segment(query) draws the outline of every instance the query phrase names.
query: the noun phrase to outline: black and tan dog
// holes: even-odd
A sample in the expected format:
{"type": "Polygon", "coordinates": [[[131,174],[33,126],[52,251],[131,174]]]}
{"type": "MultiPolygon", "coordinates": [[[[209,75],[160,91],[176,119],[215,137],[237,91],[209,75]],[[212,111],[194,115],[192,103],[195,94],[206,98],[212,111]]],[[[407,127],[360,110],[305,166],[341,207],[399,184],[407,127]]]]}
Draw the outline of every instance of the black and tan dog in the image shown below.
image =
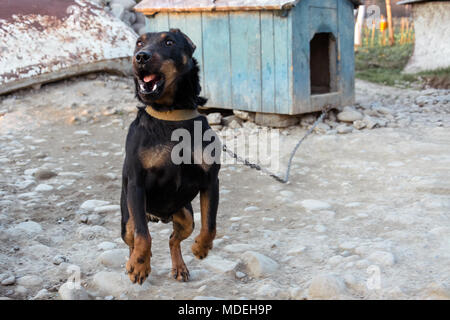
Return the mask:
{"type": "MultiPolygon", "coordinates": [[[[200,97],[199,70],[196,60],[192,57],[195,47],[191,40],[178,29],[172,29],[168,32],[148,33],[138,37],[133,59],[134,78],[137,98],[147,106],[139,109],[136,118],[130,126],[126,141],[126,156],[123,168],[123,179],[121,199],[122,223],[122,238],[129,247],[130,255],[126,268],[132,282],[142,284],[150,273],[151,239],[147,223],[150,221],[173,222],[173,232],[170,237],[169,244],[172,263],[172,275],[176,280],[185,281],[189,280],[189,272],[182,258],[180,243],[190,235],[194,228],[193,213],[191,202],[200,192],[201,220],[201,229],[192,246],[192,252],[199,259],[206,257],[212,246],[216,231],[216,217],[219,199],[218,190],[219,186],[218,173],[221,165],[216,162],[208,164],[201,161],[194,161],[194,140],[191,145],[190,163],[175,164],[172,160],[173,149],[177,142],[172,141],[172,133],[178,129],[185,129],[194,136],[194,128],[201,128],[202,134],[210,129],[205,117],[197,113],[197,106],[206,104],[206,99],[200,97]]],[[[204,150],[209,142],[202,142],[199,147],[204,150]]]]}

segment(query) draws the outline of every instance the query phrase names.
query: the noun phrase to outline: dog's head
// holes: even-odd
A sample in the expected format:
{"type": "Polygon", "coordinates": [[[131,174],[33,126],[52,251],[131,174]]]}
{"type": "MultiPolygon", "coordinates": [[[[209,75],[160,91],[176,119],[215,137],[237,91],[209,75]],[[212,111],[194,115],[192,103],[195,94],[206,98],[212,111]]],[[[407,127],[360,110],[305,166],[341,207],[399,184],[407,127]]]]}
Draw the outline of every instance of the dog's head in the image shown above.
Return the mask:
{"type": "Polygon", "coordinates": [[[168,110],[176,108],[194,108],[198,105],[203,105],[207,100],[198,96],[201,89],[199,84],[198,73],[199,71],[196,60],[192,57],[196,47],[192,41],[183,33],[178,29],[171,29],[168,32],[148,33],[141,35],[137,40],[133,58],[133,64],[134,78],[136,89],[136,94],[139,100],[147,105],[151,105],[157,109],[164,110],[168,110]]]}

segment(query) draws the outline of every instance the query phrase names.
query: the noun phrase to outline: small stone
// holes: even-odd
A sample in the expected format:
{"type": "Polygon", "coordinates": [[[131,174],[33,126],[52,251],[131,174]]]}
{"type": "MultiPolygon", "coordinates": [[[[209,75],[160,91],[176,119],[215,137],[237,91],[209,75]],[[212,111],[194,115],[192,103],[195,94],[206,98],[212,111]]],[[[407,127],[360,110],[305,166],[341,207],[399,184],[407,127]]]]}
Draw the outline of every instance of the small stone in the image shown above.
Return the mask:
{"type": "Polygon", "coordinates": [[[222,118],[222,124],[225,126],[229,126],[232,121],[237,121],[239,124],[243,121],[236,116],[234,115],[228,115],[230,116],[226,116],[222,118]]]}
{"type": "Polygon", "coordinates": [[[104,241],[97,245],[97,248],[101,250],[109,250],[113,249],[117,246],[116,244],[112,242],[104,241]]]}
{"type": "Polygon", "coordinates": [[[297,246],[291,249],[287,252],[287,255],[299,255],[305,252],[306,248],[305,246],[297,246]]]}
{"type": "Polygon", "coordinates": [[[260,210],[260,208],[255,206],[248,206],[250,207],[246,207],[244,210],[245,212],[256,211],[260,210]]]}
{"type": "Polygon", "coordinates": [[[351,133],[353,131],[352,127],[348,126],[344,124],[342,124],[336,127],[337,133],[342,134],[351,133]]]}
{"type": "Polygon", "coordinates": [[[237,271],[235,275],[236,275],[236,278],[241,279],[246,277],[247,275],[245,273],[238,271],[237,271]]]}
{"type": "Polygon", "coordinates": [[[359,268],[366,269],[370,264],[370,262],[369,261],[365,259],[360,259],[362,260],[359,260],[355,262],[355,266],[359,268]]]}
{"type": "Polygon", "coordinates": [[[42,228],[40,224],[36,222],[32,221],[27,221],[25,222],[19,223],[19,224],[9,229],[10,230],[15,233],[24,233],[28,235],[34,235],[38,234],[42,232],[42,228]]]}
{"type": "Polygon", "coordinates": [[[232,271],[236,268],[238,263],[236,262],[224,259],[216,255],[209,255],[204,261],[205,264],[211,269],[212,269],[217,272],[222,273],[227,273],[232,271]]]}
{"type": "Polygon", "coordinates": [[[363,119],[363,115],[358,111],[352,108],[345,107],[343,111],[337,114],[337,116],[338,120],[344,122],[348,122],[352,123],[357,120],[361,120],[363,119]]]}
{"type": "Polygon", "coordinates": [[[67,282],[62,285],[61,286],[58,291],[59,295],[59,297],[63,300],[91,300],[91,298],[87,292],[83,287],[72,282],[67,282]]]}
{"type": "Polygon", "coordinates": [[[247,244],[231,244],[224,247],[224,250],[230,252],[235,253],[239,252],[243,252],[248,251],[254,249],[254,246],[247,244]]]}
{"type": "Polygon", "coordinates": [[[307,299],[307,297],[306,295],[300,287],[292,287],[294,288],[290,288],[289,291],[290,298],[296,300],[303,300],[307,299]]]}
{"type": "Polygon", "coordinates": [[[369,260],[375,263],[377,263],[386,266],[391,266],[395,264],[395,258],[393,254],[389,252],[383,251],[374,251],[368,258],[369,260]]]}
{"type": "Polygon", "coordinates": [[[232,120],[228,125],[229,128],[233,129],[237,129],[242,127],[240,123],[236,120],[232,120]]]}
{"type": "MultiPolygon", "coordinates": [[[[137,286],[132,283],[127,275],[123,272],[114,272],[102,271],[95,274],[93,278],[93,283],[100,292],[106,295],[120,296],[123,292],[134,291],[139,292],[147,290],[150,288],[149,282],[148,278],[141,286],[137,286]]],[[[192,275],[193,272],[191,272],[191,279],[193,278],[192,275]]],[[[154,267],[152,271],[155,272],[154,267]]]]}
{"type": "Polygon", "coordinates": [[[33,298],[33,300],[46,300],[51,298],[52,294],[46,289],[41,289],[33,298]]]}
{"type": "Polygon", "coordinates": [[[1,281],[1,285],[6,286],[7,286],[15,284],[16,280],[14,276],[10,276],[1,281]]]}
{"type": "Polygon", "coordinates": [[[256,291],[256,294],[260,296],[264,296],[266,297],[273,298],[277,296],[279,294],[280,290],[280,289],[272,285],[268,284],[263,284],[263,285],[259,287],[256,291]]]}
{"type": "Polygon", "coordinates": [[[98,225],[102,224],[103,220],[101,216],[96,213],[94,214],[90,214],[92,215],[87,216],[87,219],[85,223],[92,225],[98,225]]]}
{"type": "Polygon", "coordinates": [[[58,174],[54,172],[53,171],[44,169],[40,169],[34,173],[34,177],[39,180],[46,180],[51,179],[51,178],[56,176],[58,174]]]}
{"type": "Polygon", "coordinates": [[[322,123],[318,123],[314,129],[314,132],[321,134],[323,134],[330,130],[331,128],[328,124],[321,122],[322,123]]]}
{"type": "Polygon", "coordinates": [[[331,299],[336,300],[345,298],[346,290],[346,286],[344,282],[341,278],[335,275],[329,274],[327,275],[320,275],[313,278],[309,287],[308,291],[308,295],[310,299],[331,299]]]}
{"type": "Polygon", "coordinates": [[[318,200],[308,199],[300,202],[300,203],[305,209],[310,210],[326,210],[331,208],[331,205],[326,202],[318,200]]]}
{"type": "Polygon", "coordinates": [[[93,211],[98,207],[100,207],[108,205],[110,203],[107,201],[98,200],[92,199],[94,200],[88,200],[84,202],[83,203],[80,207],[82,209],[88,211],[93,211]]]}
{"type": "Polygon", "coordinates": [[[207,115],[207,119],[209,124],[212,125],[220,125],[222,121],[222,117],[221,113],[217,112],[213,113],[211,113],[207,115]]]}
{"type": "Polygon", "coordinates": [[[246,121],[250,121],[254,122],[255,118],[255,113],[251,112],[237,110],[233,110],[234,115],[235,115],[242,120],[246,121]]]}
{"type": "Polygon", "coordinates": [[[358,130],[360,130],[366,127],[366,123],[362,120],[357,120],[353,122],[353,127],[358,130]]]}
{"type": "Polygon", "coordinates": [[[347,241],[348,242],[344,242],[340,244],[339,243],[339,247],[344,250],[352,250],[356,248],[357,244],[353,242],[347,241]]]}
{"type": "Polygon", "coordinates": [[[376,127],[378,123],[377,122],[374,118],[368,115],[366,115],[363,120],[363,121],[366,125],[367,130],[368,129],[372,129],[376,127]]]}
{"type": "Polygon", "coordinates": [[[211,129],[215,131],[219,131],[223,129],[223,126],[221,125],[211,125],[211,129]]]}
{"type": "Polygon", "coordinates": [[[344,257],[340,255],[336,255],[332,257],[328,260],[328,264],[335,265],[337,265],[343,262],[344,258],[344,257]]]}
{"type": "Polygon", "coordinates": [[[100,236],[105,236],[108,234],[108,230],[105,228],[101,226],[93,225],[95,226],[85,226],[78,229],[78,235],[82,238],[90,240],[100,236]]]}
{"type": "Polygon", "coordinates": [[[24,295],[24,296],[28,294],[28,289],[26,287],[19,285],[17,287],[16,285],[14,292],[17,294],[24,295]]]}
{"type": "Polygon", "coordinates": [[[434,100],[432,97],[426,96],[420,96],[415,99],[415,102],[418,106],[422,107],[427,104],[432,104],[434,100]]]}
{"type": "Polygon", "coordinates": [[[104,300],[108,300],[109,301],[114,300],[114,296],[108,295],[110,296],[106,296],[104,299],[104,300]]]}
{"type": "Polygon", "coordinates": [[[275,272],[279,267],[278,263],[266,256],[257,252],[253,251],[248,251],[243,254],[242,258],[246,264],[250,274],[255,277],[259,278],[267,276],[275,272]]]}
{"type": "Polygon", "coordinates": [[[43,279],[38,276],[32,275],[28,275],[30,276],[24,276],[20,278],[17,279],[17,283],[20,285],[28,288],[29,287],[33,287],[41,285],[43,281],[43,279]]]}
{"type": "Polygon", "coordinates": [[[88,221],[88,216],[84,215],[82,215],[79,217],[79,221],[82,223],[87,223],[88,221]]]}
{"type": "Polygon", "coordinates": [[[136,5],[136,1],[132,0],[109,0],[109,3],[112,4],[120,4],[126,10],[132,10],[132,8],[136,5]]]}
{"type": "Polygon", "coordinates": [[[64,262],[68,262],[68,260],[65,256],[61,255],[56,255],[53,259],[53,264],[58,265],[59,265],[64,262]]]}
{"type": "Polygon", "coordinates": [[[145,24],[143,23],[136,23],[135,25],[134,23],[132,27],[134,31],[138,34],[139,34],[139,32],[143,27],[145,30],[145,24]]]}
{"type": "Polygon", "coordinates": [[[311,114],[305,114],[301,115],[300,122],[301,126],[304,127],[308,127],[314,123],[317,119],[317,117],[313,114],[309,113],[311,114]]]}
{"type": "Polygon", "coordinates": [[[118,268],[125,264],[129,253],[129,249],[111,249],[113,250],[108,250],[103,252],[99,257],[99,262],[108,267],[114,268],[118,268]]]}
{"type": "Polygon", "coordinates": [[[39,184],[35,189],[36,192],[43,192],[50,191],[54,189],[52,186],[45,184],[39,184]]]}
{"type": "Polygon", "coordinates": [[[428,300],[450,300],[450,288],[447,284],[435,283],[431,283],[425,291],[425,296],[424,298],[428,300]]]}
{"type": "Polygon", "coordinates": [[[281,192],[280,190],[280,195],[282,195],[282,196],[287,198],[294,197],[295,195],[295,193],[291,191],[287,190],[282,190],[281,192]]]}

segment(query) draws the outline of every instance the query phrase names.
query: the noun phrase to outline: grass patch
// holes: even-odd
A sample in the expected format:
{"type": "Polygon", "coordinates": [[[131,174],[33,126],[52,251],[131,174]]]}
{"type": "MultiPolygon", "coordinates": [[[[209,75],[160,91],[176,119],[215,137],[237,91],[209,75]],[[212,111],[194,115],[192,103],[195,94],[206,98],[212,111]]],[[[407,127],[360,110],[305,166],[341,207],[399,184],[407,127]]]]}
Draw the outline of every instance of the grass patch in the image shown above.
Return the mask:
{"type": "Polygon", "coordinates": [[[450,67],[431,71],[426,71],[414,74],[401,74],[413,52],[413,48],[414,44],[408,43],[403,45],[385,46],[363,47],[358,49],[355,53],[355,66],[357,78],[372,82],[391,86],[410,87],[412,83],[416,83],[420,86],[425,87],[427,86],[446,89],[450,88],[450,67]]]}
{"type": "Polygon", "coordinates": [[[360,48],[355,53],[355,61],[356,77],[365,80],[386,85],[407,85],[418,80],[417,75],[402,74],[401,72],[407,63],[413,51],[413,44],[403,44],[405,45],[385,46],[375,46],[372,48],[366,47],[360,48]]]}

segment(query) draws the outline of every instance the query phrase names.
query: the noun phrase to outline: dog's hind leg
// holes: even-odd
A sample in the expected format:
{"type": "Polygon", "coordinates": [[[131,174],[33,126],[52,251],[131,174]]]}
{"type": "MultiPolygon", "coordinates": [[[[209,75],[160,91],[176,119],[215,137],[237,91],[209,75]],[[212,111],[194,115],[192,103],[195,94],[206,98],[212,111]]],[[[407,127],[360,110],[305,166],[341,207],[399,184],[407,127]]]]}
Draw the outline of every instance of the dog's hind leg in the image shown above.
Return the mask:
{"type": "Polygon", "coordinates": [[[180,243],[185,239],[190,236],[194,228],[192,205],[191,207],[190,203],[187,207],[183,208],[177,212],[173,216],[173,231],[170,237],[169,244],[171,256],[172,264],[172,268],[171,273],[174,279],[181,281],[189,281],[189,272],[184,262],[182,257],[180,243]]]}
{"type": "Polygon", "coordinates": [[[206,257],[209,250],[213,248],[213,243],[216,233],[216,220],[219,198],[219,182],[217,178],[205,189],[200,191],[201,220],[201,230],[199,235],[195,238],[195,242],[192,246],[192,252],[197,258],[202,259],[206,257]]]}

